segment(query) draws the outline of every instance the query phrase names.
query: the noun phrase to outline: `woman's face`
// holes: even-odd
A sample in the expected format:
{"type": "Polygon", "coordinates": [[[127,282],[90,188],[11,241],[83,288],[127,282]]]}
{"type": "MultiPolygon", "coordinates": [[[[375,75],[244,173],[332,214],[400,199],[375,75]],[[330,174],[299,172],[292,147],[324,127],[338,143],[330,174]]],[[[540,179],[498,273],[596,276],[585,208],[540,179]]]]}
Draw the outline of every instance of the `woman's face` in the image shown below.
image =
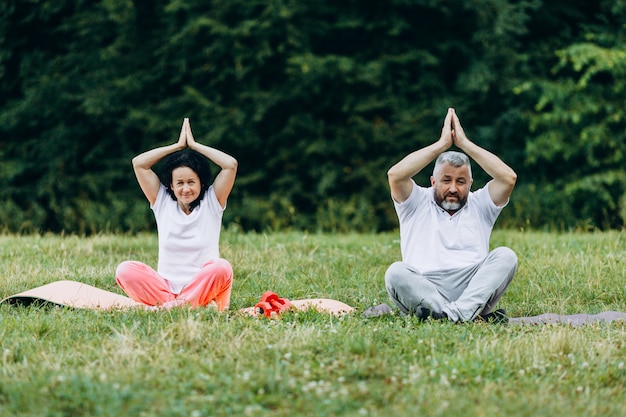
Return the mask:
{"type": "Polygon", "coordinates": [[[197,174],[190,167],[177,167],[172,172],[172,183],[170,186],[175,195],[176,199],[183,208],[188,208],[190,203],[191,203],[199,197],[201,190],[201,183],[197,174]]]}

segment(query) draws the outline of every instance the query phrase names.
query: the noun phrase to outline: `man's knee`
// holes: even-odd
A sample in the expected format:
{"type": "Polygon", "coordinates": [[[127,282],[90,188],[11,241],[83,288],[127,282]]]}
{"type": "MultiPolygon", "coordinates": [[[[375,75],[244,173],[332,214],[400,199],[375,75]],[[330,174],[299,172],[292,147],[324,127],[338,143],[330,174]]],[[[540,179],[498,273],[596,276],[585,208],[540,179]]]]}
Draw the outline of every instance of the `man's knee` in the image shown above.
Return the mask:
{"type": "Polygon", "coordinates": [[[397,279],[406,273],[406,265],[399,261],[395,262],[389,266],[385,274],[385,282],[387,289],[396,287],[397,279]]]}
{"type": "Polygon", "coordinates": [[[498,247],[492,251],[493,260],[493,264],[497,269],[500,282],[498,286],[500,288],[506,288],[513,279],[516,273],[518,265],[518,258],[514,251],[507,247],[498,247]]]}
{"type": "Polygon", "coordinates": [[[502,246],[504,247],[498,247],[492,250],[492,254],[503,264],[509,265],[516,268],[518,263],[518,259],[516,253],[512,249],[502,246]]]}

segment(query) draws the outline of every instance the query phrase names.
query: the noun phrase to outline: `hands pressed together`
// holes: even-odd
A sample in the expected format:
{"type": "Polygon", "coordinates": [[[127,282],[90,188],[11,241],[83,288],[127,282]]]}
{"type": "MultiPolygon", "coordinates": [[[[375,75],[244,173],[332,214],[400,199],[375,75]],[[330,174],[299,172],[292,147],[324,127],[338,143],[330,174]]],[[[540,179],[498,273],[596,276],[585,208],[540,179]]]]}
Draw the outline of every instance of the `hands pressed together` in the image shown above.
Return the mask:
{"type": "Polygon", "coordinates": [[[181,130],[178,142],[176,143],[181,150],[187,147],[193,149],[196,144],[196,142],[193,136],[190,125],[189,118],[184,118],[183,124],[181,130]]]}
{"type": "Polygon", "coordinates": [[[458,117],[454,109],[450,107],[445,118],[441,134],[439,141],[445,145],[446,150],[454,144],[460,149],[464,149],[465,144],[469,142],[458,117]]]}

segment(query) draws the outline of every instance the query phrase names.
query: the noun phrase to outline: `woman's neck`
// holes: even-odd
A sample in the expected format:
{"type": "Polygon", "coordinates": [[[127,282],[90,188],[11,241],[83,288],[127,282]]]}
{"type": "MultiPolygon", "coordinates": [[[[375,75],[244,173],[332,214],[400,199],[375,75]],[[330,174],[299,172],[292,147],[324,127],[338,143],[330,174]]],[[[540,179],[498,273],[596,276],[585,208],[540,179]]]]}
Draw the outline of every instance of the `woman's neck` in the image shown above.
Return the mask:
{"type": "Polygon", "coordinates": [[[190,215],[193,210],[193,209],[190,205],[186,205],[182,203],[179,202],[178,204],[181,209],[185,214],[190,215]]]}

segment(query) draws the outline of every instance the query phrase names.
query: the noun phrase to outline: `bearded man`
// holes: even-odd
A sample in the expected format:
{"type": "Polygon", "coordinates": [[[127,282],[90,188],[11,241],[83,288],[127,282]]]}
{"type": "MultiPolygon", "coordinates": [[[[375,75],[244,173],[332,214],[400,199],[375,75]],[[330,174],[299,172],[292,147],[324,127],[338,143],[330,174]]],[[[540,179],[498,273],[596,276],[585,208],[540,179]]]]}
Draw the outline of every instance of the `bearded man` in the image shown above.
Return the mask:
{"type": "Polygon", "coordinates": [[[515,275],[517,268],[517,256],[510,248],[500,247],[490,250],[490,236],[498,215],[507,204],[517,179],[516,173],[499,158],[468,139],[454,110],[450,108],[445,118],[440,138],[434,143],[411,153],[388,170],[388,179],[392,197],[399,220],[402,261],[393,263],[387,270],[385,276],[386,289],[391,299],[403,314],[413,314],[421,318],[445,319],[456,322],[479,320],[502,322],[508,321],[505,310],[494,308],[515,275]],[[492,178],[484,187],[471,192],[472,177],[470,157],[492,178]],[[430,187],[419,187],[412,178],[436,158],[430,187]],[[453,144],[463,152],[449,151],[453,144]]]}

